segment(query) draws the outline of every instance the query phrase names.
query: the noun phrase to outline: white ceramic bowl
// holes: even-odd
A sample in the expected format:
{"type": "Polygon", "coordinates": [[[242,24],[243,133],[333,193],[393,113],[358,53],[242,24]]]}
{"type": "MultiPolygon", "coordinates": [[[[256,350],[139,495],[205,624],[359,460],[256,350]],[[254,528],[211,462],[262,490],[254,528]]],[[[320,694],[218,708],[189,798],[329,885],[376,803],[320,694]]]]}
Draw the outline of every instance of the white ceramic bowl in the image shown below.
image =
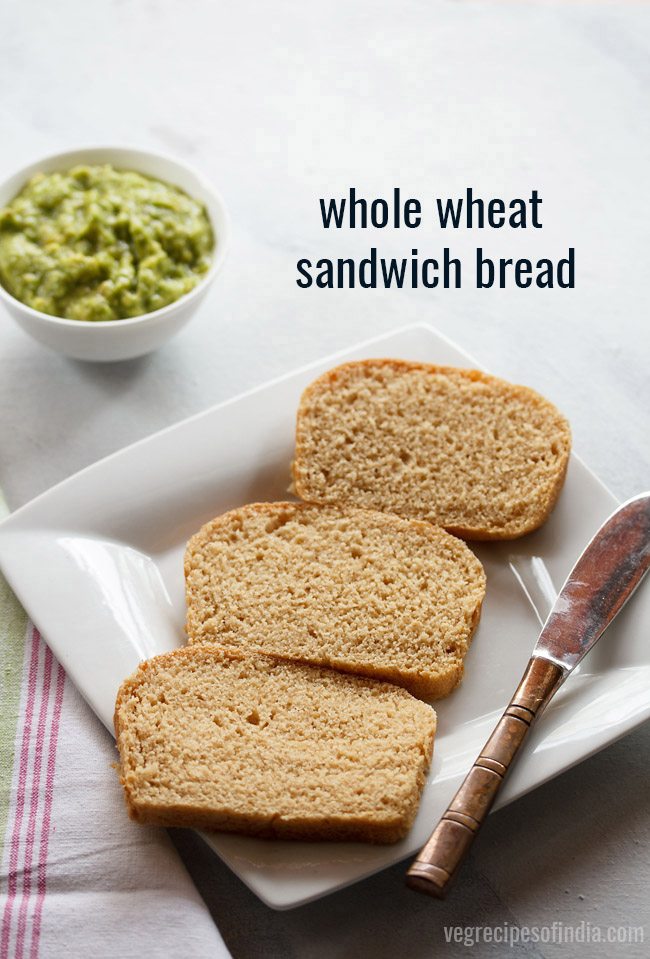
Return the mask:
{"type": "Polygon", "coordinates": [[[0,299],[20,326],[37,341],[58,352],[77,359],[102,362],[129,359],[151,352],[174,335],[189,321],[221,267],[228,248],[230,231],[228,214],[220,195],[200,174],[184,163],[154,152],[127,148],[92,147],[50,155],[21,169],[0,184],[0,208],[10,202],[35,173],[69,169],[79,164],[96,164],[109,163],[118,168],[136,171],[174,184],[205,205],[215,234],[216,244],[213,261],[208,271],[194,289],[176,301],[156,311],[133,318],[101,322],[88,322],[58,318],[33,309],[16,299],[0,285],[0,299]]]}

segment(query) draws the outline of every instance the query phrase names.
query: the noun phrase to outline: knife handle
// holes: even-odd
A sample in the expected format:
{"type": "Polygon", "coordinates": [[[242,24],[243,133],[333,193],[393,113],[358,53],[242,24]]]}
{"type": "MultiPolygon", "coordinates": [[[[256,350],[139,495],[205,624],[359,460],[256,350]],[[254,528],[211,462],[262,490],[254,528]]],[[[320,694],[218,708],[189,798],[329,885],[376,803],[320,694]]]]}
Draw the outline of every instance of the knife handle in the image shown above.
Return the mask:
{"type": "Polygon", "coordinates": [[[431,836],[407,872],[406,880],[409,887],[438,898],[444,898],[453,879],[493,804],[506,775],[529,731],[531,724],[541,713],[561,683],[564,676],[562,669],[554,663],[541,657],[531,657],[516,692],[487,742],[431,836]]]}

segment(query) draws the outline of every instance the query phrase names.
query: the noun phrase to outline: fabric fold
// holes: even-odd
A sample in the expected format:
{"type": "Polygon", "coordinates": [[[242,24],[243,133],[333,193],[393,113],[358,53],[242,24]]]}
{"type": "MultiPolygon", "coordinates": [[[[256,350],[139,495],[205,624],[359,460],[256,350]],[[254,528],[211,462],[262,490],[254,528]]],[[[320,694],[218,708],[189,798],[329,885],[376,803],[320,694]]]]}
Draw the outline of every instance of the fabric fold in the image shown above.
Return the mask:
{"type": "Polygon", "coordinates": [[[71,956],[141,958],[144,943],[148,956],[221,957],[230,956],[210,915],[164,830],[142,828],[128,819],[115,769],[116,753],[112,739],[84,701],[0,575],[0,959],[67,959],[71,956]]]}

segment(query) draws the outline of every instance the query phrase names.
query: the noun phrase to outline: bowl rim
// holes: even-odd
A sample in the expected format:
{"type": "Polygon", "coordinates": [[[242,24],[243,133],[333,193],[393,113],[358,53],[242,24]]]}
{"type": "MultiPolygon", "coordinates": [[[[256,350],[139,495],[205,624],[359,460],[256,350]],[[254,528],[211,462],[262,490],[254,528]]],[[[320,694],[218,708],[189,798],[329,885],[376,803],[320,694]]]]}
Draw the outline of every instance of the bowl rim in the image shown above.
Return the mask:
{"type": "MultiPolygon", "coordinates": [[[[222,195],[202,173],[190,163],[163,152],[126,144],[88,144],[43,155],[38,159],[25,164],[0,180],[0,191],[11,181],[18,178],[24,173],[26,182],[40,164],[62,161],[63,165],[67,159],[86,153],[100,153],[105,152],[131,154],[159,160],[177,167],[194,177],[211,199],[219,212],[222,222],[218,237],[212,218],[208,210],[208,218],[216,238],[213,260],[208,270],[194,288],[160,309],[129,318],[99,321],[86,321],[60,317],[37,310],[13,296],[0,281],[0,300],[4,300],[8,305],[23,311],[34,319],[46,321],[51,324],[78,330],[89,330],[127,328],[167,316],[178,308],[180,304],[187,305],[194,299],[201,296],[220,270],[228,252],[230,244],[231,223],[229,214],[222,195]]],[[[134,172],[141,172],[134,168],[134,172]]]]}

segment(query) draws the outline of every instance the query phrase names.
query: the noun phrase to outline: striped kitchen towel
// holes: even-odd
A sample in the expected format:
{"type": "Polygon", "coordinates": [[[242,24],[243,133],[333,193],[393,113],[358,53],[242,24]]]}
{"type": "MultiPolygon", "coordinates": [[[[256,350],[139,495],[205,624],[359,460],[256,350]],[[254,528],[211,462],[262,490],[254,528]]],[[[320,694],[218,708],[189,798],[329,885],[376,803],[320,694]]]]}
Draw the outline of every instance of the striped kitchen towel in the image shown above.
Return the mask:
{"type": "Polygon", "coordinates": [[[0,575],[0,837],[2,868],[0,879],[0,959],[139,957],[146,951],[148,957],[229,957],[228,951],[164,830],[140,828],[127,817],[116,772],[111,766],[116,757],[113,741],[77,692],[0,575]]]}

